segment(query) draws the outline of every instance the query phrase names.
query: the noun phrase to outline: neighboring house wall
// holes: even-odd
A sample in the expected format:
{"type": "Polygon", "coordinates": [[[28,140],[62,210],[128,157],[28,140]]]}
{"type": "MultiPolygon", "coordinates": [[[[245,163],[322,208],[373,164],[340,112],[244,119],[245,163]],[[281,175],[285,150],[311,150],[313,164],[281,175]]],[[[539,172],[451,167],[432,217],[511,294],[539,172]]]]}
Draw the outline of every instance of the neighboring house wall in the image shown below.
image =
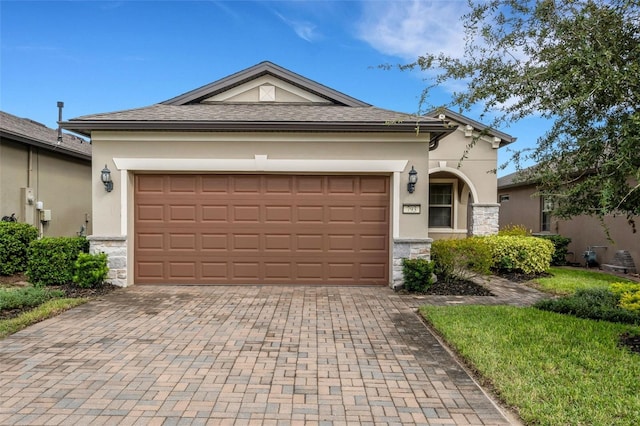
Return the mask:
{"type": "Polygon", "coordinates": [[[598,218],[581,215],[568,220],[564,220],[551,217],[548,230],[543,229],[543,204],[541,198],[535,195],[537,189],[532,185],[520,184],[503,186],[498,191],[498,199],[508,196],[508,201],[502,201],[500,209],[500,229],[512,225],[521,225],[535,233],[544,233],[557,234],[570,238],[569,251],[573,253],[567,256],[567,260],[571,262],[584,263],[583,253],[590,247],[594,247],[598,263],[603,264],[611,263],[617,250],[627,250],[631,255],[637,268],[640,267],[640,217],[635,218],[636,226],[639,230],[634,234],[624,215],[608,216],[604,218],[605,228],[598,218]],[[605,229],[609,229],[609,239],[605,229]]]}
{"type": "MultiPolygon", "coordinates": [[[[56,131],[24,119],[2,113],[1,122],[3,132],[0,138],[0,217],[15,213],[18,221],[31,224],[37,227],[43,236],[74,236],[79,234],[84,225],[86,235],[92,233],[91,208],[91,165],[89,144],[84,141],[83,153],[79,156],[66,154],[64,149],[56,149],[56,131]],[[30,141],[28,135],[8,135],[8,130],[15,131],[14,123],[25,125],[19,129],[27,131],[37,125],[36,131],[40,132],[34,140],[30,141]],[[44,210],[51,211],[51,221],[40,221],[42,212],[36,209],[38,200],[42,202],[44,210]],[[52,138],[44,141],[43,136],[52,138]],[[44,146],[51,142],[51,147],[44,146]]],[[[65,142],[80,145],[80,139],[65,134],[65,142]]]]}

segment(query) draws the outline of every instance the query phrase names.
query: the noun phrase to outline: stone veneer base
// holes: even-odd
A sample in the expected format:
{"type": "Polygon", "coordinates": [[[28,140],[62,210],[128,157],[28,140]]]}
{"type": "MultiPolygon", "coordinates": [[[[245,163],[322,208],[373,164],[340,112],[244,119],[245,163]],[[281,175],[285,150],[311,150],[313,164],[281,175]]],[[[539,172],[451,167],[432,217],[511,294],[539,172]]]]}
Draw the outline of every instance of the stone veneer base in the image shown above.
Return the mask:
{"type": "Polygon", "coordinates": [[[124,236],[92,236],[87,237],[90,243],[90,252],[95,254],[98,253],[103,253],[107,254],[109,271],[108,279],[114,286],[127,287],[127,238],[124,236]]]}
{"type": "Polygon", "coordinates": [[[472,224],[471,235],[476,236],[484,236],[497,234],[499,229],[499,204],[488,204],[472,203],[472,224]]]}
{"type": "Polygon", "coordinates": [[[391,288],[399,288],[403,283],[402,260],[406,258],[412,259],[421,258],[430,260],[431,245],[434,240],[430,238],[424,239],[396,239],[393,243],[393,250],[392,281],[391,288]]]}

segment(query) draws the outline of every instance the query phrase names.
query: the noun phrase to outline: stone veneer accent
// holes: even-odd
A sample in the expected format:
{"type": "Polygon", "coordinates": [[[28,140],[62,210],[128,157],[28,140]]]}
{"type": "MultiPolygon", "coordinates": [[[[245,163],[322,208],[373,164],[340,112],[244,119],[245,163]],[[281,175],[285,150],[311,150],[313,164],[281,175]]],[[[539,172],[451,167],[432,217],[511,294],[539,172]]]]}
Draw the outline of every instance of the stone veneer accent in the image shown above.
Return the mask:
{"type": "Polygon", "coordinates": [[[107,254],[109,271],[108,280],[113,284],[122,287],[127,287],[127,238],[124,236],[89,236],[88,239],[90,243],[90,252],[95,254],[99,253],[103,253],[107,254]]]}
{"type": "Polygon", "coordinates": [[[412,259],[419,258],[424,258],[430,260],[431,245],[434,240],[430,238],[424,239],[396,239],[393,243],[393,260],[392,271],[393,275],[392,284],[392,288],[400,287],[403,283],[402,260],[406,258],[412,259]]]}
{"type": "Polygon", "coordinates": [[[474,236],[484,236],[497,234],[499,229],[499,204],[488,204],[472,203],[472,217],[470,234],[474,236]]]}

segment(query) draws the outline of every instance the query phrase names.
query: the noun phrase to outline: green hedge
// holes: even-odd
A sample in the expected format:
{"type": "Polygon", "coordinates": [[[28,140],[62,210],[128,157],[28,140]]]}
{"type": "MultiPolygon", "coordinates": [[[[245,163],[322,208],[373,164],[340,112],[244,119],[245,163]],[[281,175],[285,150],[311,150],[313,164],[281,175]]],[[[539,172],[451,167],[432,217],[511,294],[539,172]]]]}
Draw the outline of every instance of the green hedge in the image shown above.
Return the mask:
{"type": "Polygon", "coordinates": [[[571,242],[571,238],[560,236],[562,235],[536,235],[536,237],[545,239],[551,241],[554,246],[555,250],[551,260],[551,264],[555,266],[561,266],[566,265],[566,257],[568,253],[568,246],[571,242]]]}
{"type": "Polygon", "coordinates": [[[17,222],[0,222],[0,275],[11,275],[25,271],[27,264],[27,252],[29,244],[38,238],[38,230],[31,225],[17,222]]]}
{"type": "Polygon", "coordinates": [[[87,253],[89,249],[89,243],[87,239],[83,237],[58,237],[54,238],[44,238],[32,242],[29,247],[28,254],[27,275],[31,283],[37,286],[44,285],[60,285],[70,283],[73,279],[75,262],[78,257],[79,253],[87,253]]]}
{"type": "Polygon", "coordinates": [[[403,286],[405,290],[413,292],[425,292],[433,283],[432,276],[434,268],[434,263],[424,258],[412,259],[408,259],[404,258],[402,262],[403,270],[403,279],[404,281],[403,286]]]}
{"type": "Polygon", "coordinates": [[[431,256],[434,262],[434,271],[439,280],[447,282],[453,281],[457,279],[468,279],[475,275],[489,275],[491,267],[493,263],[491,250],[485,239],[481,237],[471,237],[463,239],[439,240],[434,241],[431,248],[431,256]]]}
{"type": "Polygon", "coordinates": [[[640,325],[640,312],[626,309],[621,306],[619,296],[609,289],[603,288],[591,288],[587,289],[579,289],[574,295],[557,299],[548,299],[537,302],[534,307],[543,310],[575,316],[581,318],[614,322],[640,325]]]}
{"type": "Polygon", "coordinates": [[[91,288],[96,286],[102,284],[108,275],[107,256],[105,253],[95,254],[79,253],[74,266],[73,282],[83,288],[91,288]]]}
{"type": "Polygon", "coordinates": [[[526,274],[539,274],[549,269],[554,251],[554,246],[550,241],[541,238],[521,236],[509,236],[496,235],[483,238],[490,248],[493,260],[493,269],[503,272],[520,272],[526,274]]]}

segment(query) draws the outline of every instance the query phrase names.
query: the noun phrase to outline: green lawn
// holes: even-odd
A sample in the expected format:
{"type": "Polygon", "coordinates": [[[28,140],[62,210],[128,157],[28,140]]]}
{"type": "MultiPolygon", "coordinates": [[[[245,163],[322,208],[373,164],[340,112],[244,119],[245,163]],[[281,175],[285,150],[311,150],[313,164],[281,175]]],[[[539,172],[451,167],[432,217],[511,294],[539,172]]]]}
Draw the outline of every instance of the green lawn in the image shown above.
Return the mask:
{"type": "Polygon", "coordinates": [[[492,384],[503,401],[516,409],[527,424],[554,425],[640,425],[640,356],[618,346],[619,335],[626,331],[640,334],[640,327],[577,318],[530,308],[473,306],[435,307],[421,307],[421,313],[443,336],[456,351],[488,382],[492,384]]]}
{"type": "Polygon", "coordinates": [[[560,295],[567,295],[575,293],[576,290],[588,288],[607,288],[611,283],[618,282],[625,282],[630,281],[620,277],[604,273],[586,269],[576,269],[552,267],[549,271],[553,276],[549,277],[537,278],[533,283],[535,287],[543,291],[560,295]]]}

